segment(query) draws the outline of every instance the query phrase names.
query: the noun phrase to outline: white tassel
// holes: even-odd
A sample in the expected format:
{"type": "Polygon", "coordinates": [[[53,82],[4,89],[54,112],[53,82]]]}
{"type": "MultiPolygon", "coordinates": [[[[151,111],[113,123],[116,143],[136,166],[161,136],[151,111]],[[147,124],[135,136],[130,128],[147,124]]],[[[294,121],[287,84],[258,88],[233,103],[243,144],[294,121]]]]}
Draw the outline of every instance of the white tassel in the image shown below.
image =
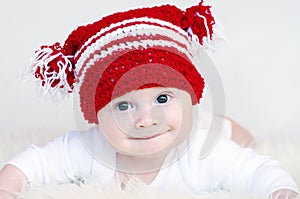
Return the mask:
{"type": "Polygon", "coordinates": [[[59,102],[67,96],[72,89],[68,83],[67,78],[66,71],[72,71],[72,64],[70,60],[73,56],[66,56],[62,54],[64,53],[59,52],[56,54],[52,54],[54,50],[49,47],[48,48],[44,48],[36,52],[34,57],[29,65],[27,66],[23,76],[24,81],[29,76],[35,75],[36,70],[40,67],[40,75],[42,76],[42,80],[37,78],[37,82],[41,88],[42,94],[44,96],[50,95],[54,102],[59,102]],[[50,72],[48,70],[52,67],[48,64],[60,56],[63,57],[56,64],[58,68],[58,72],[54,71],[50,72]],[[57,80],[60,82],[54,87],[50,86],[57,80]],[[44,82],[43,86],[40,85],[44,82]]]}
{"type": "Polygon", "coordinates": [[[215,50],[215,48],[213,44],[213,42],[210,36],[210,32],[208,27],[207,20],[203,15],[201,15],[197,12],[196,11],[196,16],[197,16],[203,19],[204,20],[204,24],[206,31],[206,33],[207,37],[203,37],[202,41],[203,43],[203,47],[206,48],[210,49],[215,50]]]}
{"type": "Polygon", "coordinates": [[[197,16],[203,19],[204,20],[204,24],[207,34],[207,40],[210,41],[211,40],[210,35],[209,29],[207,24],[207,20],[204,16],[199,14],[199,12],[196,12],[196,16],[197,16]]]}
{"type": "MultiPolygon", "coordinates": [[[[204,20],[204,25],[206,30],[206,34],[207,36],[202,38],[202,40],[203,44],[199,46],[201,46],[206,49],[209,49],[214,51],[219,45],[220,42],[221,44],[221,41],[224,41],[224,37],[222,31],[223,33],[221,26],[218,26],[214,25],[213,28],[213,32],[212,37],[211,39],[210,33],[207,22],[207,19],[202,15],[200,15],[197,11],[196,15],[204,20]]],[[[188,27],[187,33],[192,36],[192,41],[199,45],[199,39],[197,35],[194,34],[191,27],[189,29],[188,27]]],[[[194,47],[192,48],[196,49],[198,48],[194,47]]]]}
{"type": "Polygon", "coordinates": [[[191,53],[193,57],[197,52],[199,48],[200,45],[198,36],[194,34],[191,27],[189,27],[186,31],[190,37],[191,39],[191,53]]]}

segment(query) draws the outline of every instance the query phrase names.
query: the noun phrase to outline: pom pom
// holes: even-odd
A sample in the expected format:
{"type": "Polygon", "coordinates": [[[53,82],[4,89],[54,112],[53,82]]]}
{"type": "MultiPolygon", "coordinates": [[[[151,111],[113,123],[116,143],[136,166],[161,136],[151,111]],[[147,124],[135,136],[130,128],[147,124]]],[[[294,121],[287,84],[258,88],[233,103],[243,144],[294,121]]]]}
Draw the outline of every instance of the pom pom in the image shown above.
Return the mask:
{"type": "Polygon", "coordinates": [[[27,73],[34,75],[37,80],[42,87],[43,95],[49,94],[57,100],[60,97],[65,97],[68,93],[72,92],[74,88],[74,84],[76,77],[74,66],[73,62],[74,56],[68,56],[64,55],[63,49],[58,42],[51,46],[41,46],[40,50],[36,51],[33,59],[28,66],[26,74],[27,73]],[[59,90],[60,95],[57,94],[59,90]]]}
{"type": "Polygon", "coordinates": [[[205,6],[201,4],[204,2],[200,2],[199,5],[191,7],[187,9],[181,22],[181,27],[191,35],[192,37],[197,36],[197,38],[196,38],[200,44],[207,47],[212,39],[213,30],[213,26],[215,23],[214,17],[212,15],[210,10],[210,6],[205,6]]]}

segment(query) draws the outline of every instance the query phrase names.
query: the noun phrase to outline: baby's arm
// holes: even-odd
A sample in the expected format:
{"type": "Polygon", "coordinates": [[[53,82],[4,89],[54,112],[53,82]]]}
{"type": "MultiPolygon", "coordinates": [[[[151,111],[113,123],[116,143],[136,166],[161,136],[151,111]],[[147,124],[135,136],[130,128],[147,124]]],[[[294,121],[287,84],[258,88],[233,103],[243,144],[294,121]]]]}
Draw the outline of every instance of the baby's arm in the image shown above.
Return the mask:
{"type": "MultiPolygon", "coordinates": [[[[244,128],[239,124],[230,118],[226,117],[231,123],[232,127],[232,132],[231,139],[241,146],[244,147],[253,147],[254,145],[254,140],[250,132],[244,128]]],[[[296,197],[297,195],[297,193],[289,189],[279,189],[271,194],[270,197],[272,199],[292,199],[296,197]]]]}
{"type": "Polygon", "coordinates": [[[14,198],[14,196],[16,192],[20,192],[23,186],[26,185],[27,179],[23,173],[16,167],[8,164],[0,171],[0,197],[1,199],[5,199],[14,198]]]}
{"type": "Polygon", "coordinates": [[[230,159],[234,162],[230,172],[228,172],[228,183],[229,187],[240,189],[246,188],[249,191],[253,193],[263,193],[269,196],[270,198],[275,199],[285,198],[289,199],[293,198],[297,195],[298,189],[296,184],[288,172],[281,168],[279,162],[275,160],[273,160],[268,156],[264,156],[256,154],[253,150],[248,148],[244,149],[234,145],[230,146],[226,144],[226,140],[221,144],[225,144],[219,148],[220,154],[225,153],[226,147],[229,147],[227,153],[232,155],[226,158],[230,159]]]}
{"type": "Polygon", "coordinates": [[[39,147],[35,145],[31,145],[26,149],[11,159],[6,165],[3,169],[0,174],[0,178],[1,198],[5,198],[4,195],[9,198],[7,193],[14,193],[20,191],[25,182],[30,188],[39,185],[44,184],[48,184],[55,180],[60,183],[69,182],[75,179],[75,175],[73,169],[76,165],[71,164],[70,157],[70,152],[75,149],[75,154],[77,154],[76,151],[79,147],[76,142],[74,146],[72,144],[72,149],[70,149],[70,143],[73,137],[75,137],[76,133],[70,133],[65,136],[58,137],[43,147],[39,147]]]}
{"type": "Polygon", "coordinates": [[[230,118],[226,117],[231,123],[232,127],[232,130],[231,139],[238,144],[243,147],[253,147],[254,145],[254,141],[253,137],[249,131],[243,127],[238,123],[230,118]]]}
{"type": "MultiPolygon", "coordinates": [[[[236,143],[243,147],[253,147],[254,145],[254,140],[250,132],[244,128],[238,123],[232,119],[224,115],[216,115],[218,116],[223,119],[224,119],[223,128],[222,128],[221,132],[223,136],[232,140],[236,143]]],[[[202,109],[199,113],[199,118],[200,124],[199,129],[209,129],[212,123],[213,115],[212,113],[204,109],[202,109]]]]}

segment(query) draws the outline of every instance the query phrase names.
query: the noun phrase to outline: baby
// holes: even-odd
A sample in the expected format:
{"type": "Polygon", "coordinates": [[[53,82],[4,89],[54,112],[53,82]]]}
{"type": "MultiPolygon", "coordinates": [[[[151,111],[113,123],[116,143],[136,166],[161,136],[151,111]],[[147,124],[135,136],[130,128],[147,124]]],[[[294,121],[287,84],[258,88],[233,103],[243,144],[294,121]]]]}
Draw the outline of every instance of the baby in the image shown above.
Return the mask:
{"type": "Polygon", "coordinates": [[[184,11],[174,6],[166,5],[156,7],[136,9],[109,15],[94,23],[79,27],[70,34],[62,48],[58,43],[51,46],[42,46],[29,68],[31,73],[39,80],[45,92],[60,98],[73,92],[79,110],[75,112],[78,124],[78,131],[71,132],[41,147],[33,145],[9,161],[0,173],[0,197],[7,198],[25,184],[31,187],[41,183],[48,184],[54,179],[60,183],[92,180],[104,184],[116,180],[124,186],[134,176],[150,186],[161,189],[171,187],[200,194],[205,191],[244,190],[254,194],[282,198],[294,198],[297,194],[297,186],[287,172],[281,169],[276,161],[256,154],[250,149],[241,147],[228,138],[232,131],[229,120],[225,120],[220,133],[210,151],[205,157],[200,157],[200,152],[211,127],[202,121],[203,111],[197,109],[205,87],[204,79],[200,73],[202,66],[196,66],[195,54],[203,52],[198,49],[211,47],[215,36],[214,27],[215,22],[209,7],[201,4],[191,7],[184,11]]]}

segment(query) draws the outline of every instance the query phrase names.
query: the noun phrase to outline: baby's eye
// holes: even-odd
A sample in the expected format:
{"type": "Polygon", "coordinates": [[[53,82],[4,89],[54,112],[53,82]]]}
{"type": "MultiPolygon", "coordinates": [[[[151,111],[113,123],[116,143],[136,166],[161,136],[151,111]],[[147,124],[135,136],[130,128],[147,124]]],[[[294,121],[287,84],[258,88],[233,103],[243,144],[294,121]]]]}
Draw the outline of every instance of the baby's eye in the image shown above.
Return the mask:
{"type": "Polygon", "coordinates": [[[132,108],[133,106],[128,102],[121,102],[117,104],[117,107],[116,105],[117,110],[121,111],[125,111],[132,108]]]}
{"type": "Polygon", "coordinates": [[[170,96],[166,94],[163,94],[159,95],[156,99],[156,103],[163,104],[161,103],[166,103],[170,100],[170,96]]]}

